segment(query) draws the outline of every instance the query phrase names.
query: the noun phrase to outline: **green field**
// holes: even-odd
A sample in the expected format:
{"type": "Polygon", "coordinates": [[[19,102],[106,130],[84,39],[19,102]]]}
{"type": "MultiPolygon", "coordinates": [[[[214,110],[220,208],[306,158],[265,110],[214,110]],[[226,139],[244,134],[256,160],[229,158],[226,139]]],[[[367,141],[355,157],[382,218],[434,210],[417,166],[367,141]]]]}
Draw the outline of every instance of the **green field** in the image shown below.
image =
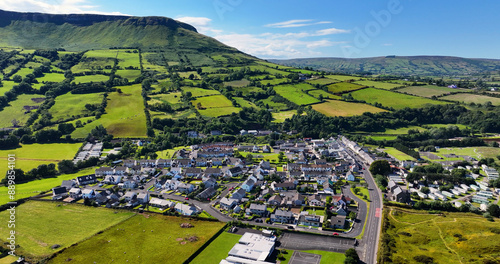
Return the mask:
{"type": "Polygon", "coordinates": [[[15,83],[12,81],[7,81],[3,80],[1,81],[3,85],[4,86],[0,87],[0,96],[2,96],[7,92],[11,90],[16,83],[15,83]]]}
{"type": "Polygon", "coordinates": [[[482,95],[470,94],[453,94],[455,95],[450,95],[442,97],[439,99],[454,101],[468,103],[483,104],[487,102],[491,102],[494,106],[500,106],[500,98],[486,96],[482,95]]]}
{"type": "Polygon", "coordinates": [[[402,92],[418,96],[432,98],[430,97],[437,96],[437,97],[454,92],[463,92],[467,90],[461,89],[455,89],[446,87],[442,87],[433,85],[427,85],[425,86],[412,86],[401,89],[398,89],[398,92],[402,92]]]}
{"type": "Polygon", "coordinates": [[[114,65],[114,60],[118,52],[119,51],[113,50],[96,50],[92,51],[89,51],[85,53],[84,57],[81,62],[71,68],[72,73],[79,73],[88,71],[101,70],[108,72],[111,72],[111,69],[114,65]]]}
{"type": "Polygon", "coordinates": [[[77,84],[80,83],[100,82],[104,82],[108,81],[110,77],[109,76],[96,74],[97,75],[90,75],[80,76],[76,76],[73,82],[77,84]]]}
{"type": "Polygon", "coordinates": [[[182,87],[181,89],[185,92],[190,92],[192,93],[192,97],[196,98],[197,97],[207,96],[214,95],[220,95],[220,92],[213,90],[205,89],[193,87],[182,87]]]}
{"type": "Polygon", "coordinates": [[[365,86],[353,83],[339,82],[340,83],[336,83],[328,85],[328,91],[332,93],[339,94],[348,92],[358,90],[364,87],[366,87],[365,86]]]}
{"type": "Polygon", "coordinates": [[[66,250],[47,263],[65,263],[69,257],[75,263],[182,263],[218,231],[225,225],[219,222],[198,221],[177,217],[172,217],[154,214],[137,215],[129,219],[66,250]],[[195,227],[191,228],[180,228],[181,223],[190,223],[195,227]]]}
{"type": "Polygon", "coordinates": [[[41,77],[37,78],[38,82],[42,83],[45,82],[57,82],[55,83],[61,82],[65,80],[64,74],[58,73],[45,73],[43,77],[41,77]]]}
{"type": "Polygon", "coordinates": [[[215,96],[199,97],[192,101],[192,104],[198,109],[205,109],[214,108],[229,107],[233,106],[232,102],[224,96],[222,95],[213,95],[215,96]],[[200,105],[202,107],[197,107],[200,105]]]}
{"type": "Polygon", "coordinates": [[[263,85],[277,85],[282,83],[286,83],[289,82],[289,79],[285,78],[274,78],[276,79],[266,80],[262,80],[259,82],[263,85]]]}
{"type": "Polygon", "coordinates": [[[228,82],[224,82],[224,86],[241,87],[248,86],[250,83],[250,81],[246,79],[241,79],[243,80],[237,80],[228,82]]]}
{"type": "Polygon", "coordinates": [[[331,79],[341,81],[355,80],[359,80],[362,78],[358,77],[345,75],[327,75],[324,77],[331,79]]]}
{"type": "Polygon", "coordinates": [[[325,102],[320,104],[316,104],[312,106],[313,109],[327,116],[347,116],[360,115],[366,112],[370,112],[374,113],[387,111],[382,109],[369,105],[357,103],[347,102],[335,100],[328,100],[325,102]]]}
{"type": "Polygon", "coordinates": [[[406,107],[415,108],[423,107],[427,104],[448,104],[445,102],[437,101],[425,98],[402,94],[397,93],[389,91],[372,88],[369,88],[357,91],[351,93],[354,99],[364,101],[372,104],[379,103],[387,107],[392,107],[397,110],[402,109],[406,107]]]}
{"type": "Polygon", "coordinates": [[[441,156],[445,154],[466,155],[477,159],[486,158],[496,158],[499,154],[500,156],[500,150],[499,148],[489,147],[465,147],[463,148],[441,148],[437,151],[436,155],[441,156]]]}
{"type": "Polygon", "coordinates": [[[272,112],[273,120],[274,118],[273,122],[279,123],[283,123],[287,118],[290,119],[294,116],[293,115],[297,114],[297,111],[295,110],[290,110],[288,111],[276,112],[272,112]]]}
{"type": "Polygon", "coordinates": [[[320,78],[318,79],[310,79],[305,82],[307,82],[311,84],[315,84],[326,85],[331,84],[337,81],[332,79],[326,78],[320,78]]]}
{"type": "Polygon", "coordinates": [[[319,99],[320,95],[321,95],[323,99],[341,99],[341,97],[337,95],[331,94],[323,90],[310,90],[309,89],[308,94],[314,97],[319,99]]]}
{"type": "Polygon", "coordinates": [[[199,113],[204,116],[211,117],[227,116],[232,114],[233,113],[239,113],[241,110],[241,108],[239,108],[231,106],[232,107],[224,107],[210,108],[203,110],[198,110],[199,113]]]}
{"type": "Polygon", "coordinates": [[[237,244],[242,235],[240,235],[224,232],[212,242],[190,263],[195,264],[210,264],[219,263],[223,259],[227,257],[229,252],[235,244],[237,244]]]}
{"type": "Polygon", "coordinates": [[[121,50],[118,54],[117,59],[119,60],[118,65],[119,66],[123,68],[129,67],[133,67],[137,69],[140,69],[140,61],[139,54],[137,50],[121,50]]]}
{"type": "Polygon", "coordinates": [[[380,141],[387,140],[387,141],[394,140],[398,137],[396,136],[387,136],[377,135],[373,135],[371,136],[367,136],[370,138],[376,141],[380,141]]]}
{"type": "Polygon", "coordinates": [[[11,127],[12,125],[12,120],[17,120],[22,127],[31,115],[31,113],[37,110],[31,110],[31,112],[28,112],[22,107],[27,106],[38,106],[43,102],[38,102],[31,100],[37,98],[45,98],[41,95],[31,95],[23,94],[18,96],[17,95],[17,99],[9,103],[10,105],[6,107],[0,112],[0,116],[3,116],[0,120],[0,128],[11,127]]]}
{"type": "Polygon", "coordinates": [[[158,118],[162,119],[166,118],[175,119],[188,118],[192,118],[196,117],[196,111],[192,109],[186,109],[188,110],[180,111],[176,111],[172,113],[168,113],[160,112],[150,111],[151,119],[158,118]]]}
{"type": "Polygon", "coordinates": [[[146,117],[144,111],[143,99],[141,95],[142,89],[141,84],[135,84],[135,85],[115,87],[122,90],[122,93],[114,92],[108,96],[108,103],[106,109],[106,113],[101,116],[101,118],[93,122],[75,130],[71,135],[75,138],[82,138],[87,136],[87,135],[92,129],[101,124],[106,128],[108,132],[116,137],[146,137],[146,117]]]}
{"type": "Polygon", "coordinates": [[[173,105],[180,103],[180,99],[182,95],[182,93],[180,92],[174,92],[166,94],[162,94],[152,95],[151,97],[152,99],[164,102],[166,102],[173,105]]]}
{"type": "Polygon", "coordinates": [[[102,98],[103,93],[81,94],[74,94],[68,93],[63,95],[59,96],[55,99],[55,104],[49,109],[49,113],[53,116],[53,121],[57,122],[80,115],[82,116],[86,113],[91,113],[85,107],[86,104],[91,104],[100,105],[102,98]]]}
{"type": "MultiPolygon", "coordinates": [[[[24,255],[30,260],[39,260],[47,257],[57,251],[50,248],[56,244],[61,245],[60,249],[70,246],[74,243],[78,242],[91,236],[102,230],[119,223],[135,214],[128,211],[121,211],[117,212],[103,208],[85,207],[87,206],[49,202],[30,201],[17,207],[16,212],[16,244],[21,245],[17,250],[19,255],[24,255]]],[[[5,224],[0,227],[1,240],[5,241],[10,231],[5,224]]],[[[9,211],[3,211],[0,214],[1,221],[7,222],[10,214],[9,211]]]]}
{"type": "Polygon", "coordinates": [[[116,73],[116,75],[118,75],[129,80],[129,81],[133,81],[137,78],[141,76],[141,71],[139,70],[117,70],[116,73]]]}
{"type": "Polygon", "coordinates": [[[261,92],[264,93],[264,90],[262,88],[250,86],[251,87],[243,87],[235,89],[235,91],[241,91],[243,95],[249,95],[251,93],[257,93],[261,92]]]}
{"type": "MultiPolygon", "coordinates": [[[[296,251],[299,252],[304,252],[314,254],[321,255],[321,259],[319,263],[316,264],[343,264],[345,259],[345,254],[340,253],[323,251],[315,250],[307,250],[305,251],[296,251]]],[[[289,264],[289,262],[292,256],[295,251],[293,250],[286,250],[287,253],[283,255],[285,259],[279,263],[284,264],[289,264]]]]}
{"type": "Polygon", "coordinates": [[[421,132],[425,131],[427,129],[417,126],[410,126],[406,127],[403,127],[395,129],[386,129],[384,133],[384,134],[391,135],[403,135],[408,134],[408,131],[411,130],[417,130],[421,132]]]}
{"type": "Polygon", "coordinates": [[[404,161],[409,160],[413,161],[416,159],[396,149],[391,147],[388,147],[384,149],[384,153],[385,152],[400,161],[404,161]]]}
{"type": "MultiPolygon", "coordinates": [[[[391,251],[389,255],[393,263],[424,263],[415,261],[415,256],[426,256],[432,258],[432,263],[497,263],[500,259],[498,254],[500,234],[497,222],[490,222],[483,217],[474,214],[456,213],[444,213],[444,215],[432,214],[427,214],[423,211],[405,210],[390,207],[383,211],[389,222],[389,229],[385,231],[384,237],[388,235],[396,242],[386,245],[382,237],[381,244],[382,248],[390,247],[391,251]]],[[[380,252],[379,256],[386,254],[380,252]]]]}
{"type": "Polygon", "coordinates": [[[359,80],[361,81],[357,81],[354,83],[359,84],[365,86],[377,88],[390,90],[395,88],[403,86],[404,85],[384,82],[374,81],[362,80],[364,81],[359,80]]]}
{"type": "Polygon", "coordinates": [[[314,88],[310,86],[298,85],[278,85],[280,86],[275,86],[274,89],[276,93],[294,103],[300,105],[305,105],[312,104],[320,102],[320,101],[302,91],[304,91],[310,89],[310,90],[314,89],[314,88]]]}
{"type": "Polygon", "coordinates": [[[287,105],[283,103],[277,102],[272,101],[273,97],[274,96],[271,96],[265,99],[261,100],[260,100],[263,104],[269,106],[271,109],[276,110],[284,110],[289,109],[287,105]]]}
{"type": "Polygon", "coordinates": [[[234,97],[231,99],[233,99],[241,106],[239,107],[254,108],[258,109],[260,108],[253,103],[244,99],[245,98],[239,97],[234,97]]]}

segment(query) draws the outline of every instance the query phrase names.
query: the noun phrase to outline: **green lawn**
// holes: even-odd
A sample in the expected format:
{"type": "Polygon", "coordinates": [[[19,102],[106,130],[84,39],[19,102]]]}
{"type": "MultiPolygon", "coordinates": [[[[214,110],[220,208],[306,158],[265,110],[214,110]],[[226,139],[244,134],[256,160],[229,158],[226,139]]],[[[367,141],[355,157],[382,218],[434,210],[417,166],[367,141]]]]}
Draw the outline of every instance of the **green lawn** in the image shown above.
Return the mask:
{"type": "Polygon", "coordinates": [[[452,92],[456,92],[467,91],[463,89],[455,89],[446,87],[442,87],[433,85],[427,85],[425,86],[410,86],[402,89],[398,89],[399,92],[403,92],[414,95],[418,96],[431,98],[433,96],[438,96],[438,97],[452,92]]]}
{"type": "Polygon", "coordinates": [[[106,128],[108,132],[116,137],[146,137],[146,117],[144,111],[143,99],[141,95],[142,89],[141,84],[134,84],[136,85],[124,86],[115,87],[121,89],[123,93],[113,92],[108,97],[108,103],[106,109],[106,113],[101,116],[101,118],[90,123],[81,128],[76,129],[71,135],[75,138],[82,138],[87,136],[87,135],[92,129],[101,124],[106,128]]]}
{"type": "Polygon", "coordinates": [[[283,85],[275,86],[274,89],[276,93],[294,103],[300,105],[306,105],[320,102],[320,101],[304,92],[305,91],[314,89],[312,86],[308,85],[300,84],[302,85],[283,85]]]}
{"type": "Polygon", "coordinates": [[[66,250],[47,263],[64,263],[69,258],[76,263],[169,263],[182,263],[218,231],[224,226],[224,223],[192,220],[178,217],[172,217],[154,214],[149,214],[145,215],[137,215],[129,219],[66,250]],[[191,228],[180,228],[181,223],[190,223],[195,227],[191,228]]]}
{"type": "Polygon", "coordinates": [[[235,244],[237,244],[242,235],[240,235],[224,232],[223,232],[204,250],[190,263],[195,264],[210,264],[219,263],[223,259],[227,257],[229,252],[235,244]]]}
{"type": "Polygon", "coordinates": [[[391,147],[388,147],[384,149],[384,151],[398,160],[401,161],[409,160],[413,161],[416,159],[398,150],[391,147]]]}
{"type": "Polygon", "coordinates": [[[347,116],[360,115],[365,112],[369,112],[374,113],[387,111],[370,105],[365,104],[348,102],[336,100],[327,100],[326,102],[319,104],[312,105],[313,109],[327,116],[347,116]]]}
{"type": "MultiPolygon", "coordinates": [[[[3,109],[0,113],[1,118],[0,119],[0,128],[11,127],[12,125],[12,120],[17,120],[22,127],[31,115],[31,113],[26,111],[23,107],[26,106],[39,106],[42,102],[37,101],[33,101],[32,99],[39,98],[46,98],[41,95],[33,95],[23,94],[18,96],[16,100],[10,102],[8,106],[3,109]]],[[[35,112],[37,110],[31,110],[31,112],[35,112]]]]}
{"type": "Polygon", "coordinates": [[[351,93],[354,99],[364,101],[368,103],[379,103],[387,107],[392,107],[395,109],[402,109],[406,107],[415,108],[423,107],[428,104],[448,104],[444,102],[432,100],[425,98],[402,94],[397,93],[385,90],[378,89],[372,88],[369,88],[357,91],[351,93]]]}
{"type": "Polygon", "coordinates": [[[487,102],[491,102],[494,106],[500,106],[500,98],[486,96],[484,95],[468,94],[460,93],[462,94],[457,94],[445,96],[439,99],[468,103],[483,104],[487,102]]]}
{"type": "Polygon", "coordinates": [[[102,100],[102,93],[80,94],[74,94],[68,93],[63,95],[59,96],[55,99],[55,104],[49,109],[49,113],[51,114],[53,118],[52,120],[56,122],[80,115],[82,116],[86,113],[91,113],[85,107],[86,104],[100,105],[102,100]]]}
{"type": "MultiPolygon", "coordinates": [[[[71,246],[73,244],[89,237],[104,229],[121,222],[135,214],[128,211],[115,211],[102,208],[89,207],[78,205],[49,202],[30,201],[16,208],[16,221],[15,225],[16,237],[16,243],[21,246],[15,250],[21,255],[25,255],[29,260],[39,260],[47,257],[58,250],[51,249],[51,246],[57,244],[61,245],[60,249],[71,246]]],[[[10,231],[7,225],[0,225],[1,240],[4,241],[10,231]]],[[[10,215],[9,211],[4,211],[0,213],[0,220],[6,223],[10,215]]]]}
{"type": "MultiPolygon", "coordinates": [[[[304,210],[307,211],[309,215],[325,216],[325,211],[323,210],[307,209],[309,210],[304,210]]],[[[326,222],[326,219],[325,220],[326,222]]]]}
{"type": "Polygon", "coordinates": [[[95,74],[97,75],[90,75],[80,76],[76,76],[73,82],[77,84],[80,83],[100,82],[104,82],[108,81],[110,77],[105,75],[95,74]]]}
{"type": "Polygon", "coordinates": [[[320,263],[321,264],[343,264],[345,259],[345,254],[340,253],[323,251],[315,250],[306,250],[308,251],[303,251],[303,252],[321,255],[322,257],[320,263]]]}

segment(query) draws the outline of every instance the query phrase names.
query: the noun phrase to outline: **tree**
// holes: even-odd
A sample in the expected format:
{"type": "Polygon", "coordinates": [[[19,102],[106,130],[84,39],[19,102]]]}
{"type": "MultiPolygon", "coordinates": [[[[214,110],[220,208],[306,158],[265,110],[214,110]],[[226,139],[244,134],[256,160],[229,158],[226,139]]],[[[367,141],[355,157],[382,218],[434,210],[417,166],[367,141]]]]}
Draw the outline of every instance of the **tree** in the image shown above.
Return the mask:
{"type": "Polygon", "coordinates": [[[21,83],[22,81],[22,77],[19,75],[14,75],[12,79],[15,83],[21,83]]]}
{"type": "Polygon", "coordinates": [[[63,160],[59,162],[58,165],[59,172],[63,174],[67,174],[72,173],[76,171],[76,167],[74,163],[70,160],[63,160]]]}
{"type": "Polygon", "coordinates": [[[490,215],[494,217],[500,217],[500,207],[496,204],[491,204],[488,208],[488,210],[487,210],[490,215]]]}
{"type": "Polygon", "coordinates": [[[384,160],[375,160],[370,166],[369,171],[374,175],[378,174],[383,175],[388,175],[391,171],[390,165],[388,161],[384,160]]]}
{"type": "Polygon", "coordinates": [[[357,264],[359,261],[360,260],[358,254],[354,248],[349,248],[345,253],[346,258],[344,262],[346,264],[357,264]]]}

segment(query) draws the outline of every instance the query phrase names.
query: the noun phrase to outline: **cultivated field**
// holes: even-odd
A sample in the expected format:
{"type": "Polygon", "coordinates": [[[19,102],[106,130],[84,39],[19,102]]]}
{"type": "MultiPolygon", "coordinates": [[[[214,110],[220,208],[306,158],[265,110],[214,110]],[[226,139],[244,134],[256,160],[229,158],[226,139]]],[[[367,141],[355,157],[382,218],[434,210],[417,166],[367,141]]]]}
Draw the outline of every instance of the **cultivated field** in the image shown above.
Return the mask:
{"type": "Polygon", "coordinates": [[[55,103],[49,110],[49,112],[52,116],[54,122],[60,121],[76,116],[80,115],[82,116],[86,113],[91,113],[85,107],[86,104],[93,104],[97,106],[101,104],[102,98],[102,93],[80,94],[74,94],[68,93],[57,97],[56,96],[55,103]]]}
{"type": "Polygon", "coordinates": [[[369,105],[357,103],[347,102],[335,100],[327,100],[327,102],[313,105],[312,108],[317,111],[325,115],[330,116],[347,116],[360,115],[366,112],[370,112],[374,113],[386,111],[382,109],[369,105]]]}
{"type": "Polygon", "coordinates": [[[77,84],[80,83],[100,82],[104,82],[108,81],[110,77],[105,75],[95,74],[97,75],[90,75],[80,76],[76,76],[73,82],[77,84]]]}
{"type": "Polygon", "coordinates": [[[354,83],[359,84],[365,86],[383,89],[390,90],[399,87],[403,86],[404,85],[391,83],[375,81],[363,80],[365,81],[357,81],[354,83]]]}
{"type": "Polygon", "coordinates": [[[241,87],[248,86],[250,83],[250,81],[246,79],[241,79],[243,80],[237,80],[228,82],[224,82],[224,86],[241,87]]]}
{"type": "Polygon", "coordinates": [[[118,75],[129,80],[129,81],[133,81],[141,75],[141,71],[139,70],[117,70],[116,73],[116,75],[118,75]]]}
{"type": "MultiPolygon", "coordinates": [[[[135,214],[128,211],[117,211],[101,208],[88,207],[80,205],[46,202],[30,201],[17,207],[16,212],[16,242],[20,247],[15,250],[20,254],[35,262],[49,256],[58,250],[50,249],[54,245],[61,245],[60,249],[64,248],[89,237],[104,229],[121,222],[135,214]]],[[[5,241],[10,231],[5,224],[0,227],[1,240],[5,241]]],[[[6,223],[10,215],[9,211],[4,211],[0,213],[0,220],[6,223]]]]}
{"type": "Polygon", "coordinates": [[[220,92],[219,92],[215,90],[205,89],[193,87],[182,87],[181,89],[185,92],[190,92],[192,93],[192,97],[199,97],[213,95],[220,95],[220,92]]]}
{"type": "Polygon", "coordinates": [[[445,94],[448,94],[452,92],[464,92],[467,90],[461,89],[455,89],[446,87],[442,87],[433,85],[427,85],[425,86],[410,86],[402,89],[398,89],[399,92],[402,92],[418,96],[432,98],[430,97],[437,96],[441,96],[445,94]]]}
{"type": "Polygon", "coordinates": [[[33,114],[36,110],[27,111],[24,107],[27,106],[39,106],[43,100],[36,100],[36,98],[40,98],[44,99],[44,96],[40,95],[31,95],[23,94],[18,96],[17,95],[17,99],[9,103],[10,105],[4,108],[0,113],[1,118],[0,119],[0,128],[11,127],[14,119],[18,121],[20,126],[24,125],[31,115],[32,112],[33,114]]]}
{"type": "Polygon", "coordinates": [[[65,80],[64,74],[58,73],[45,73],[43,77],[41,77],[37,78],[37,79],[39,83],[48,82],[54,82],[56,83],[61,82],[65,80]]]}
{"type": "Polygon", "coordinates": [[[310,86],[300,85],[278,85],[280,86],[275,86],[274,89],[276,93],[294,103],[300,105],[306,105],[320,102],[320,101],[302,91],[310,90],[314,89],[314,88],[310,86]]]}
{"type": "Polygon", "coordinates": [[[437,101],[425,98],[402,94],[397,93],[389,91],[372,88],[369,88],[358,91],[352,92],[353,99],[364,101],[368,103],[379,103],[387,107],[392,107],[395,109],[402,109],[406,107],[415,108],[423,107],[427,104],[446,104],[446,102],[437,101]]]}
{"type": "Polygon", "coordinates": [[[385,233],[396,242],[389,245],[382,243],[381,247],[390,247],[391,251],[390,258],[393,263],[487,263],[497,263],[500,259],[498,253],[500,249],[500,229],[497,222],[490,222],[482,216],[472,214],[458,213],[429,214],[424,211],[411,210],[389,207],[384,211],[388,212],[388,220],[391,227],[385,233]],[[426,262],[422,262],[425,258],[426,262]]]}
{"type": "Polygon", "coordinates": [[[365,86],[353,83],[339,82],[340,83],[336,83],[328,85],[328,90],[329,92],[337,94],[342,93],[358,90],[364,87],[366,87],[365,86]]]}
{"type": "Polygon", "coordinates": [[[283,110],[288,109],[288,106],[286,104],[278,102],[274,102],[273,100],[274,96],[270,96],[269,98],[261,100],[260,101],[271,108],[271,109],[276,110],[283,110]]]}
{"type": "Polygon", "coordinates": [[[180,92],[173,92],[171,93],[165,94],[161,94],[153,95],[150,97],[154,100],[158,100],[159,101],[166,102],[173,105],[180,103],[180,99],[182,95],[182,93],[180,92]]]}
{"type": "Polygon", "coordinates": [[[129,219],[66,250],[47,263],[65,263],[68,258],[72,258],[72,262],[80,263],[182,263],[218,231],[225,225],[219,222],[214,222],[190,220],[185,218],[164,216],[155,214],[145,214],[143,215],[137,215],[129,219]],[[181,228],[180,223],[190,223],[195,227],[191,228],[181,228]]]}
{"type": "Polygon", "coordinates": [[[272,112],[272,115],[274,119],[273,122],[280,123],[284,122],[287,118],[291,119],[293,116],[293,115],[297,114],[297,111],[295,110],[290,110],[288,111],[277,112],[272,112]]]}
{"type": "Polygon", "coordinates": [[[240,106],[241,107],[254,108],[258,109],[260,108],[253,103],[244,99],[245,98],[239,97],[234,97],[231,99],[234,99],[240,106]]]}
{"type": "Polygon", "coordinates": [[[483,104],[487,102],[491,102],[494,106],[500,106],[500,98],[486,96],[482,95],[470,94],[453,94],[455,95],[444,96],[439,99],[448,100],[461,102],[468,103],[483,104]]]}
{"type": "Polygon", "coordinates": [[[326,98],[333,99],[341,99],[341,97],[337,95],[331,94],[323,90],[311,90],[307,93],[316,98],[317,98],[321,97],[319,96],[321,95],[323,99],[328,99],[326,98]]]}
{"type": "Polygon", "coordinates": [[[137,69],[140,69],[140,61],[139,54],[137,50],[120,50],[118,54],[117,59],[119,60],[118,65],[119,66],[123,68],[129,67],[133,67],[137,69]]]}
{"type": "Polygon", "coordinates": [[[192,103],[195,107],[199,109],[218,108],[225,107],[229,107],[233,106],[232,102],[224,96],[222,95],[213,95],[215,96],[199,97],[192,101],[192,103]]]}
{"type": "Polygon", "coordinates": [[[327,75],[324,77],[331,79],[340,81],[355,80],[360,80],[361,78],[359,77],[343,75],[327,75]]]}
{"type": "Polygon", "coordinates": [[[101,124],[106,128],[108,132],[116,137],[146,137],[146,117],[144,113],[144,109],[143,100],[141,94],[142,88],[140,84],[135,84],[135,85],[115,87],[122,90],[122,93],[114,92],[108,96],[108,104],[106,108],[106,113],[101,116],[101,118],[90,123],[81,128],[76,129],[72,134],[73,137],[78,138],[86,137],[86,136],[92,129],[101,124]]]}
{"type": "Polygon", "coordinates": [[[337,81],[332,79],[326,78],[321,78],[317,79],[313,79],[307,80],[308,83],[313,84],[327,85],[335,82],[337,81]]]}

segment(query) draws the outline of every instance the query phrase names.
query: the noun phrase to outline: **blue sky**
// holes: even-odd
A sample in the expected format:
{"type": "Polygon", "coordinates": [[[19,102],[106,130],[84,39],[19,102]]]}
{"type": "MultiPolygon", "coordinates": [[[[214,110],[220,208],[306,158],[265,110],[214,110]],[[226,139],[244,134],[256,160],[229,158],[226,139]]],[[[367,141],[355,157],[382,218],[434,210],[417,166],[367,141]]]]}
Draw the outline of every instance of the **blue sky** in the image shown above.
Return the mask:
{"type": "Polygon", "coordinates": [[[481,1],[449,0],[359,0],[355,1],[321,0],[307,2],[295,0],[148,0],[139,1],[115,0],[0,0],[0,9],[20,11],[35,11],[55,13],[86,13],[123,14],[141,16],[166,16],[192,24],[199,32],[217,39],[224,43],[261,58],[347,57],[367,57],[391,55],[444,55],[474,58],[493,58],[500,59],[500,33],[497,13],[500,8],[500,1],[490,0],[481,1]]]}

